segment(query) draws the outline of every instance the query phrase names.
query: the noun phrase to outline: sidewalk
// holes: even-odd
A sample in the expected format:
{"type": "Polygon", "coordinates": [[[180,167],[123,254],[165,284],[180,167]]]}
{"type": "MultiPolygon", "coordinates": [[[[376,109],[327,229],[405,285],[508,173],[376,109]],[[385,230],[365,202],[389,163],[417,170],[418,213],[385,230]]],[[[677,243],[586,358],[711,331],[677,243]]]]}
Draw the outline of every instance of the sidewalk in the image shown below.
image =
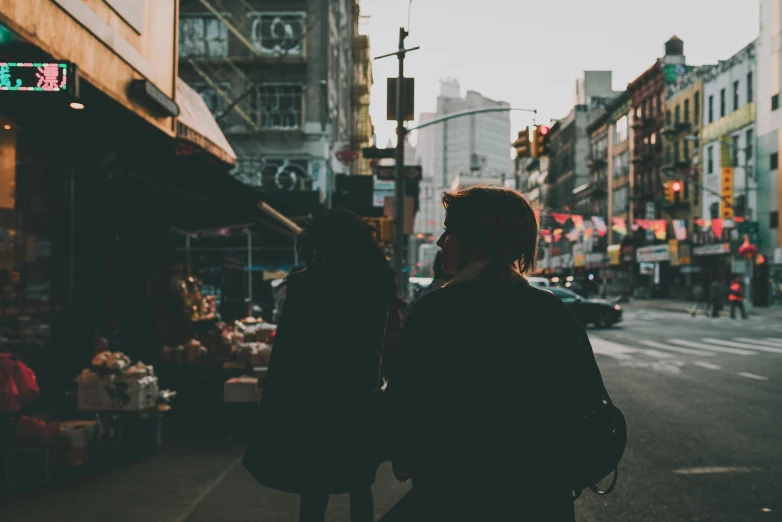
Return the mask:
{"type": "MultiPolygon", "coordinates": [[[[682,300],[668,299],[643,299],[631,298],[630,302],[621,306],[628,310],[654,310],[678,312],[688,313],[693,307],[695,302],[682,300]]],[[[753,316],[776,319],[782,320],[782,308],[764,307],[757,307],[748,315],[753,316]]],[[[725,307],[720,315],[729,315],[729,309],[726,302],[725,307]]]]}
{"type": "MultiPolygon", "coordinates": [[[[241,465],[245,446],[224,443],[200,444],[178,444],[171,442],[164,446],[157,455],[147,461],[125,467],[52,492],[35,493],[10,500],[4,498],[0,507],[0,519],[4,522],[95,522],[107,520],[114,522],[288,522],[298,519],[298,496],[260,487],[241,465]]],[[[388,511],[407,491],[409,486],[395,481],[388,464],[378,470],[374,489],[376,513],[378,517],[388,511]]],[[[334,495],[330,500],[327,522],[349,520],[348,495],[334,495]]]]}

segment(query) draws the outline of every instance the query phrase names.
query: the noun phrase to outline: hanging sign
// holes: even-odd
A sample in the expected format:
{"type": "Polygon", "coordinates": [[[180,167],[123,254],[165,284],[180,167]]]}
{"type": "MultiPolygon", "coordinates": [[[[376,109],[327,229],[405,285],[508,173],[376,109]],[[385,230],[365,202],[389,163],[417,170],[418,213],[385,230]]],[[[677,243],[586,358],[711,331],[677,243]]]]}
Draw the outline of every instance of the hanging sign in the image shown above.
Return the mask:
{"type": "Polygon", "coordinates": [[[47,92],[51,93],[58,92],[62,93],[70,90],[74,75],[73,66],[68,62],[10,62],[0,62],[0,91],[27,92],[47,92]]]}
{"type": "Polygon", "coordinates": [[[729,219],[734,217],[733,206],[733,192],[734,170],[732,167],[726,167],[722,169],[721,188],[721,195],[723,199],[721,203],[722,213],[721,212],[722,218],[727,218],[729,219]]]}

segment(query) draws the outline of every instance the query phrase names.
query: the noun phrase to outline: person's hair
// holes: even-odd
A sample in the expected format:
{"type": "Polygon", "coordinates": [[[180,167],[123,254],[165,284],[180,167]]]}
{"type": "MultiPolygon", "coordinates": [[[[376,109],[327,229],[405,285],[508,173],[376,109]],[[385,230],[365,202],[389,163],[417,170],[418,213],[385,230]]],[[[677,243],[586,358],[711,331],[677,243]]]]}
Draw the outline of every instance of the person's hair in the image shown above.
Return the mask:
{"type": "Polygon", "coordinates": [[[336,209],[316,218],[299,236],[299,243],[300,253],[307,265],[323,263],[333,268],[353,269],[357,271],[376,268],[390,270],[387,260],[382,250],[373,237],[371,229],[359,216],[346,209],[336,209]]]}
{"type": "Polygon", "coordinates": [[[453,192],[444,192],[441,199],[447,212],[447,230],[458,238],[463,251],[469,251],[498,265],[510,266],[521,274],[528,274],[534,270],[537,250],[538,226],[534,211],[528,202],[519,192],[501,187],[480,185],[453,192]]]}

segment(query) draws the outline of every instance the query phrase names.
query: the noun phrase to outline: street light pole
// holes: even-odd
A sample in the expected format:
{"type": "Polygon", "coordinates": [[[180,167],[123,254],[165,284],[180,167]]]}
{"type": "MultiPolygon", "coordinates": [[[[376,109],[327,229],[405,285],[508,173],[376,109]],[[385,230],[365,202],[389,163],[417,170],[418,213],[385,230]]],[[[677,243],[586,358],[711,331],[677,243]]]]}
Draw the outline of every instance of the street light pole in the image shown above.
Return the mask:
{"type": "Polygon", "coordinates": [[[403,90],[405,50],[404,41],[409,34],[404,28],[400,27],[399,32],[398,61],[398,76],[396,86],[397,145],[396,149],[395,172],[394,248],[394,269],[398,276],[398,282],[399,292],[402,296],[406,296],[406,278],[403,272],[403,263],[406,239],[404,229],[405,190],[404,167],[404,151],[406,135],[406,130],[404,126],[403,90]]]}

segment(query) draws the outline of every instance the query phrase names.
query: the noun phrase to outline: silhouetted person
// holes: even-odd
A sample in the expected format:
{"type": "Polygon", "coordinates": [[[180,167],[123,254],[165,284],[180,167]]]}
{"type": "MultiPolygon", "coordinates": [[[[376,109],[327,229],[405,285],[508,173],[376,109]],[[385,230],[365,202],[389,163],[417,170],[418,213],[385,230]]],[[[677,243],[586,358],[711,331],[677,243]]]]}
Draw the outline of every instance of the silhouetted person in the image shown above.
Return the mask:
{"type": "Polygon", "coordinates": [[[715,278],[712,282],[710,286],[709,298],[711,303],[711,317],[715,318],[719,316],[719,313],[722,309],[722,286],[719,281],[715,278]]]}
{"type": "Polygon", "coordinates": [[[743,286],[739,279],[734,279],[729,288],[729,294],[728,298],[730,306],[730,317],[735,320],[736,316],[736,311],[737,307],[741,312],[742,319],[747,319],[747,317],[743,302],[744,298],[744,293],[743,286]]]}
{"type": "Polygon", "coordinates": [[[451,275],[445,272],[442,265],[442,251],[438,251],[435,257],[432,268],[433,272],[433,281],[421,294],[420,298],[434,290],[441,288],[444,285],[451,279],[451,275]]]}
{"type": "Polygon", "coordinates": [[[300,522],[320,522],[324,520],[330,494],[350,493],[351,521],[368,522],[375,519],[371,488],[379,461],[379,435],[374,414],[380,351],[389,307],[395,297],[395,279],[383,253],[360,218],[347,211],[335,210],[317,219],[301,236],[301,253],[308,267],[290,275],[287,281],[287,297],[282,312],[259,408],[257,424],[244,461],[245,466],[263,486],[300,495],[300,522]]]}
{"type": "Polygon", "coordinates": [[[574,522],[572,470],[572,434],[590,388],[605,390],[585,330],[559,299],[548,291],[531,286],[523,276],[534,271],[538,226],[532,208],[519,193],[504,188],[480,186],[442,195],[447,212],[445,231],[437,243],[442,249],[442,267],[454,278],[440,289],[426,295],[413,306],[406,323],[395,369],[390,377],[387,392],[396,446],[392,462],[398,479],[412,478],[413,491],[387,518],[393,520],[457,520],[574,522]]]}

